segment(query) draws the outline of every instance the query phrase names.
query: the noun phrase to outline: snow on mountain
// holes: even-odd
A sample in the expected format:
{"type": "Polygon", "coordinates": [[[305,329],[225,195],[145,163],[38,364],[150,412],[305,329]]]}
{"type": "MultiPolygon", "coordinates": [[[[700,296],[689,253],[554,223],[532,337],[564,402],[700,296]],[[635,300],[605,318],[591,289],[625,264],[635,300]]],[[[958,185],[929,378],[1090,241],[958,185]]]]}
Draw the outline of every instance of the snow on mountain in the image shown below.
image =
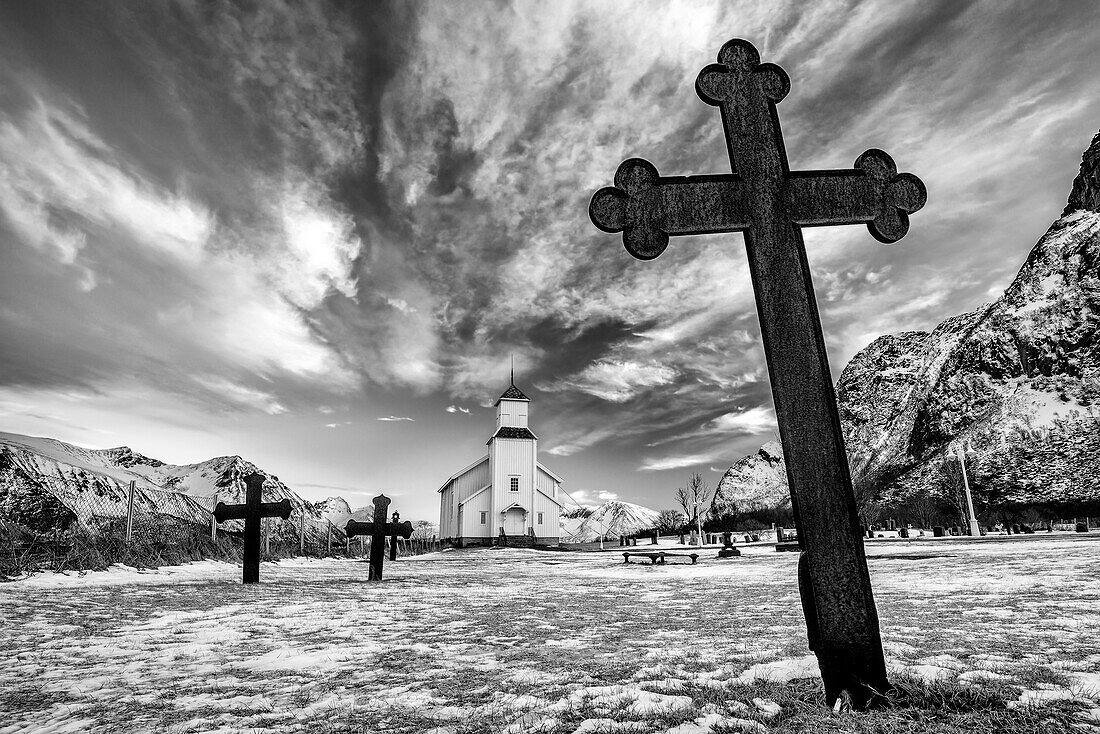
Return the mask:
{"type": "Polygon", "coordinates": [[[622,535],[631,535],[654,527],[660,515],[658,511],[636,504],[620,501],[610,501],[598,506],[589,516],[562,520],[562,541],[575,543],[596,541],[601,537],[616,537],[622,535]]]}
{"type": "Polygon", "coordinates": [[[744,457],[737,462],[723,475],[716,488],[712,506],[717,514],[722,515],[736,508],[745,511],[790,506],[790,499],[785,474],[782,448],[779,442],[773,441],[765,444],[756,454],[744,457]]]}
{"type": "MultiPolygon", "coordinates": [[[[0,517],[41,531],[66,526],[75,520],[92,529],[108,519],[126,516],[129,482],[135,482],[135,507],[137,512],[166,515],[197,524],[208,524],[215,500],[231,504],[244,502],[244,477],[255,471],[265,475],[264,501],[290,500],[295,516],[315,521],[307,524],[307,533],[317,534],[321,515],[314,507],[277,479],[239,456],[219,457],[195,464],[175,466],[137,454],[127,447],[99,450],[86,449],[52,439],[0,432],[0,517]]],[[[235,529],[232,523],[224,527],[235,529]]]]}
{"type": "Polygon", "coordinates": [[[336,527],[343,528],[346,524],[348,520],[352,518],[353,514],[349,504],[341,497],[330,497],[314,504],[315,509],[324,517],[336,527]]]}
{"type": "MultiPolygon", "coordinates": [[[[857,497],[873,497],[900,504],[923,492],[942,493],[946,484],[943,467],[955,445],[967,446],[971,484],[985,498],[996,503],[1064,505],[1100,500],[1100,296],[1100,132],[1085,153],[1065,212],[1035,245],[1015,279],[997,300],[985,307],[946,320],[931,331],[882,336],[852,358],[837,383],[836,392],[857,497]]],[[[719,486],[727,488],[723,501],[750,501],[760,485],[770,478],[762,464],[775,468],[785,496],[786,482],[782,464],[749,456],[728,469],[719,486]]]]}

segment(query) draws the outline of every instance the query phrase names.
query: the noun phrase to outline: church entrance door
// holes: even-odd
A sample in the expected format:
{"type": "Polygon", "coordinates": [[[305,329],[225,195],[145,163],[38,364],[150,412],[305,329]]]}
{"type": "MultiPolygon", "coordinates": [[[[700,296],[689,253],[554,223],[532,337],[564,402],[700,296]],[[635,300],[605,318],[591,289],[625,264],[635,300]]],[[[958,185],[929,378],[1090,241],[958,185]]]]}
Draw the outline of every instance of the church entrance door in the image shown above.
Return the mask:
{"type": "Polygon", "coordinates": [[[523,535],[525,532],[524,522],[525,512],[522,508],[512,507],[505,512],[504,525],[506,535],[523,535]]]}

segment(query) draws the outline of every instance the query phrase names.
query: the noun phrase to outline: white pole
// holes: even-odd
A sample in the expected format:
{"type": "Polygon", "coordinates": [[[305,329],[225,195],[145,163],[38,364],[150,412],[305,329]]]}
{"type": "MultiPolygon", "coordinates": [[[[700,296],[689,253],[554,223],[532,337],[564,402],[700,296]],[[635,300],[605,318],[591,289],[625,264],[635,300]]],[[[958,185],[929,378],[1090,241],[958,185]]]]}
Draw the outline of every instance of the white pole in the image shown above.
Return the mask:
{"type": "Polygon", "coordinates": [[[981,535],[979,523],[975,515],[971,493],[966,472],[964,456],[961,446],[956,446],[957,455],[964,485],[964,490],[967,503],[968,515],[968,520],[971,536],[978,537],[981,535]]]}
{"type": "Polygon", "coordinates": [[[131,480],[129,483],[128,492],[127,514],[126,525],[126,541],[128,545],[132,538],[133,509],[134,505],[135,484],[135,480],[131,480]]]}

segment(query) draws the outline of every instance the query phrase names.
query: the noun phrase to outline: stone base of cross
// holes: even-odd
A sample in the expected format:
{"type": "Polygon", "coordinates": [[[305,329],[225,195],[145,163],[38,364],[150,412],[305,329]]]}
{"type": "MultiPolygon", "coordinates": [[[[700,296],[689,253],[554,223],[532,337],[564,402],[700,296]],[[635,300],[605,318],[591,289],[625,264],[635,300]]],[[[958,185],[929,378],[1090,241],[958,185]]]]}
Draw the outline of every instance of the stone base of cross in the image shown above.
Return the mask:
{"type": "Polygon", "coordinates": [[[386,522],[387,511],[391,500],[383,494],[373,498],[374,512],[373,521],[369,523],[349,519],[345,527],[345,533],[349,539],[357,535],[371,535],[368,580],[382,580],[385,551],[385,540],[388,535],[391,539],[391,549],[396,549],[396,538],[407,539],[411,537],[413,530],[411,521],[398,522],[400,514],[394,513],[393,522],[386,522]]]}
{"type": "Polygon", "coordinates": [[[215,522],[220,523],[230,520],[244,520],[243,575],[243,584],[257,583],[259,578],[260,541],[261,521],[263,517],[278,517],[285,519],[289,517],[292,509],[290,500],[286,499],[273,503],[262,503],[262,487],[266,477],[259,473],[253,473],[244,478],[246,485],[246,500],[244,504],[230,505],[218,502],[213,512],[215,522]]]}
{"type": "Polygon", "coordinates": [[[818,658],[829,705],[844,695],[857,710],[879,701],[890,688],[839,418],[801,227],[863,223],[876,239],[890,244],[908,232],[908,215],[925,205],[925,187],[916,176],[898,172],[891,157],[877,149],[859,155],[852,170],[790,171],[786,156],[776,106],[790,91],[790,79],[778,65],[762,62],[754,45],[738,38],[723,45],[716,63],[705,67],[696,78],[696,91],[704,102],[720,108],[733,174],[662,177],[650,162],[637,158],[622,162],[615,176],[615,186],[596,191],[589,208],[592,223],[607,233],[621,232],[626,249],[639,260],[655,259],[667,247],[670,236],[743,231],[799,538],[805,550],[799,561],[799,580],[810,646],[818,658]]]}

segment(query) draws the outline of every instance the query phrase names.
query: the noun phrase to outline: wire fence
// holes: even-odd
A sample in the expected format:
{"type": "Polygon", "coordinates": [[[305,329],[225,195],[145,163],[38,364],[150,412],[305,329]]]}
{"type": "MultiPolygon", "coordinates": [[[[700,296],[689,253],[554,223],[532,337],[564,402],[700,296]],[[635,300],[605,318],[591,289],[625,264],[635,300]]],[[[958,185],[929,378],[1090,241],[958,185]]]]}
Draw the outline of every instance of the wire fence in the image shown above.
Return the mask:
{"type": "MultiPolygon", "coordinates": [[[[209,558],[238,562],[242,556],[244,520],[233,520],[217,524],[212,513],[219,500],[231,505],[244,500],[238,488],[230,487],[205,495],[192,495],[151,486],[128,485],[108,477],[89,474],[77,477],[47,477],[36,491],[9,490],[0,507],[0,574],[11,576],[42,570],[82,570],[104,568],[116,562],[137,567],[153,567],[209,558]]],[[[290,517],[262,519],[261,558],[267,560],[297,556],[360,556],[369,554],[369,541],[360,536],[349,541],[344,531],[306,503],[293,499],[290,517]]],[[[397,539],[397,556],[414,555],[440,549],[439,540],[434,538],[397,539]]],[[[386,551],[389,555],[391,538],[386,538],[386,551]]]]}

